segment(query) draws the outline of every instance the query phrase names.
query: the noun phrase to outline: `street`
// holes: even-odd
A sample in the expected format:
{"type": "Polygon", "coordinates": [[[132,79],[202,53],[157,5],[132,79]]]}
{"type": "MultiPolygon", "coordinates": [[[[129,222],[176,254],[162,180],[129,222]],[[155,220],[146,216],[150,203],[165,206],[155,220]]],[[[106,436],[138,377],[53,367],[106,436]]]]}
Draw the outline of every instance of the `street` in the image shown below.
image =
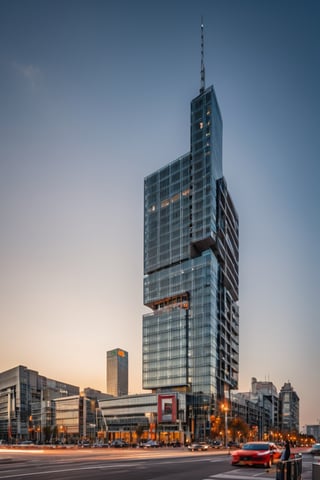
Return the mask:
{"type": "MultiPolygon", "coordinates": [[[[150,480],[205,480],[224,479],[249,480],[255,478],[259,480],[266,480],[275,479],[275,465],[269,470],[262,468],[231,467],[230,462],[230,456],[225,453],[211,451],[207,452],[189,452],[183,449],[154,449],[150,450],[138,449],[104,449],[26,450],[0,449],[0,480],[8,479],[67,480],[100,480],[110,478],[117,480],[129,480],[133,479],[150,480]]],[[[312,458],[306,458],[306,462],[312,462],[312,458]]]]}

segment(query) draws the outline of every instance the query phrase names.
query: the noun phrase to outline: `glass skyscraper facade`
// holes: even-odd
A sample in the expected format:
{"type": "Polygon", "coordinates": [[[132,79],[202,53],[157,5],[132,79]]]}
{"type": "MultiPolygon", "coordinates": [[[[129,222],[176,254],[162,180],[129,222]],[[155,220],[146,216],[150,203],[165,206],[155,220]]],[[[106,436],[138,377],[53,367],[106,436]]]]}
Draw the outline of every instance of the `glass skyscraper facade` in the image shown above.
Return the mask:
{"type": "Polygon", "coordinates": [[[154,392],[181,391],[206,395],[212,404],[224,399],[230,389],[238,387],[239,355],[238,268],[239,253],[238,246],[238,217],[222,173],[222,118],[213,86],[206,89],[203,83],[199,95],[191,101],[190,152],[146,177],[144,181],[144,304],[152,310],[143,316],[143,388],[154,392]]]}
{"type": "Polygon", "coordinates": [[[128,394],[128,352],[125,351],[119,348],[117,348],[107,352],[107,393],[114,396],[120,396],[128,394]]]}

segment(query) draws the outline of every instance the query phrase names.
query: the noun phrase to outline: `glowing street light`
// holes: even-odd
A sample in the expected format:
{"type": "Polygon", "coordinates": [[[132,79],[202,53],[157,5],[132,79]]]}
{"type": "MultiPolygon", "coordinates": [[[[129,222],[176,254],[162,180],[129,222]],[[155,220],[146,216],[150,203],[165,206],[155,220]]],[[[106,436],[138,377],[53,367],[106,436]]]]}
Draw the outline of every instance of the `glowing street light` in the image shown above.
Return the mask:
{"type": "Polygon", "coordinates": [[[227,437],[228,433],[228,429],[227,425],[228,421],[227,417],[228,411],[228,407],[227,403],[223,404],[221,406],[222,411],[224,411],[225,421],[225,447],[228,448],[228,439],[227,437]]]}

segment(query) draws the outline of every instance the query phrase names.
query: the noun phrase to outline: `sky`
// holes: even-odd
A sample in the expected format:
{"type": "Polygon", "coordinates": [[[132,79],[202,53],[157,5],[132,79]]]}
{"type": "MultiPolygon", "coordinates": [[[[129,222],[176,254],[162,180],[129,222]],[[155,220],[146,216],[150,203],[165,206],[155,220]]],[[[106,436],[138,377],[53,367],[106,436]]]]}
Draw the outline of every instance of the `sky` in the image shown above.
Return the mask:
{"type": "Polygon", "coordinates": [[[320,217],[319,213],[320,5],[316,0],[156,0],[0,0],[0,372],[22,364],[44,376],[80,386],[106,391],[106,351],[118,347],[129,351],[129,393],[142,393],[142,314],[147,311],[143,304],[143,178],[190,150],[190,102],[200,91],[200,23],[203,15],[206,86],[214,85],[223,118],[223,171],[240,219],[240,358],[239,391],[250,391],[252,377],[273,382],[278,390],[289,381],[300,398],[300,425],[320,423],[320,394],[319,249],[320,217]]]}

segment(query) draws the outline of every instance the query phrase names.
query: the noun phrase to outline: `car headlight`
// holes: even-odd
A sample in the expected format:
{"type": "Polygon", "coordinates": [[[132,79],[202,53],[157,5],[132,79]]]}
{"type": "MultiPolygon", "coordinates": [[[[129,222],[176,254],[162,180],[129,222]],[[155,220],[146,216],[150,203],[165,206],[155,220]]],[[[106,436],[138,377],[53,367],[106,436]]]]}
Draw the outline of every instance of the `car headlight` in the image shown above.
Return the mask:
{"type": "Polygon", "coordinates": [[[267,455],[270,453],[267,451],[262,451],[264,452],[259,452],[258,451],[257,456],[262,456],[267,455]]]}

